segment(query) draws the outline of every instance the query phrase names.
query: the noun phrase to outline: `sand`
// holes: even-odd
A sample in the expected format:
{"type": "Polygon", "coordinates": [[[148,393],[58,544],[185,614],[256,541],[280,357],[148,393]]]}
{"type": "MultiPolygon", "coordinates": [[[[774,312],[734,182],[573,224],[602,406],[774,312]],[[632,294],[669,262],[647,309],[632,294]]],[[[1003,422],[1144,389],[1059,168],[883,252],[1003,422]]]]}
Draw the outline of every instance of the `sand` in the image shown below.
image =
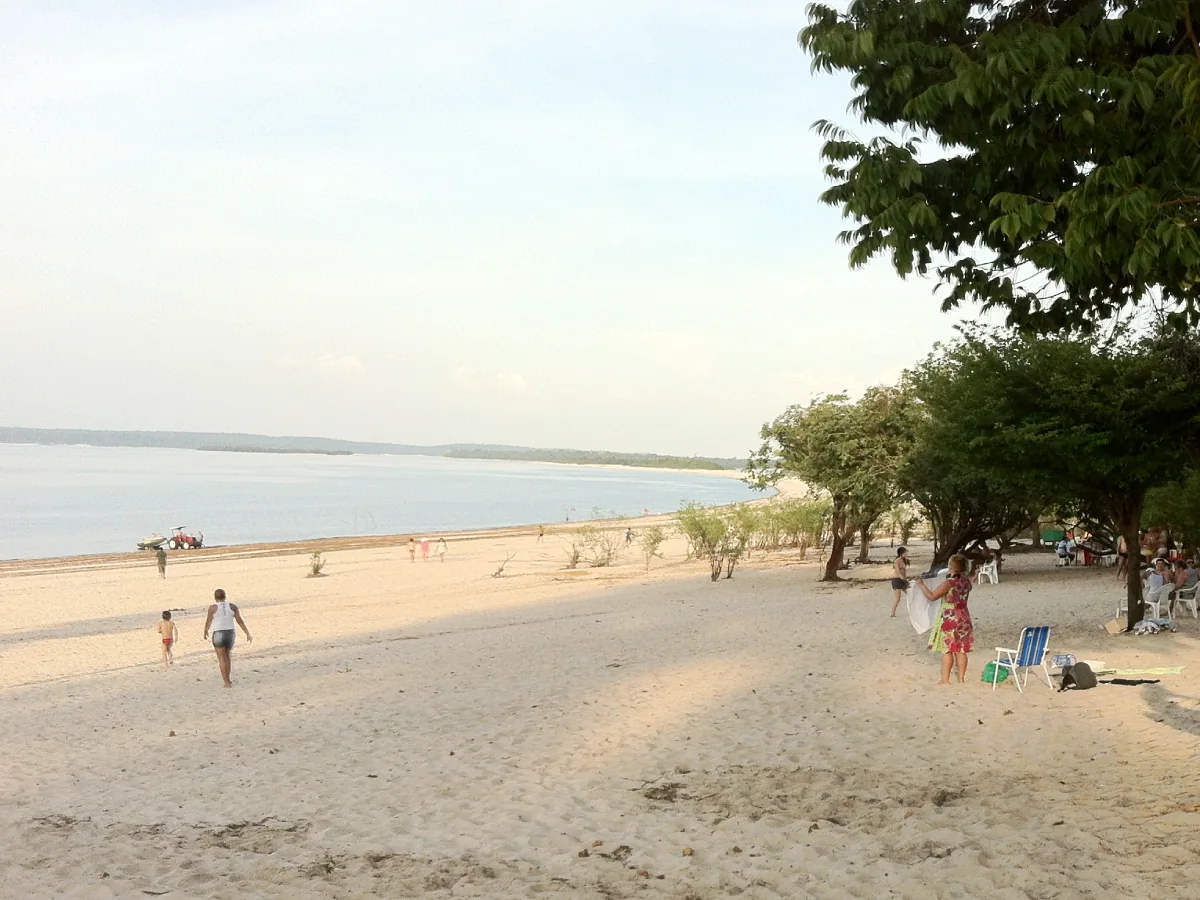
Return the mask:
{"type": "Polygon", "coordinates": [[[1099,627],[1117,608],[1112,570],[1054,570],[1050,554],[1011,558],[1001,584],[979,586],[970,598],[979,638],[968,685],[937,687],[937,662],[904,619],[890,619],[886,565],[855,567],[848,585],[820,586],[817,565],[783,553],[755,559],[718,584],[673,540],[648,574],[632,554],[613,569],[563,571],[563,538],[512,531],[451,542],[447,560],[410,563],[403,545],[329,551],[325,577],[309,579],[301,552],[175,554],[162,582],[149,555],[112,558],[105,565],[11,566],[0,573],[0,742],[0,896],[16,898],[634,897],[1005,898],[1196,897],[1200,863],[1192,838],[1200,824],[1195,778],[1200,665],[1194,665],[1200,622],[1187,618],[1176,635],[1108,637],[1099,627]],[[1155,685],[1056,694],[1032,682],[1025,696],[1007,683],[994,692],[977,679],[991,647],[1014,642],[1022,625],[1051,623],[1053,647],[1116,667],[1185,666],[1155,685]],[[215,586],[240,605],[256,641],[234,649],[234,688],[225,690],[200,631],[215,586]],[[175,608],[182,638],[174,667],[162,670],[155,627],[163,608],[175,608]],[[488,577],[514,551],[503,578],[488,577]]]}

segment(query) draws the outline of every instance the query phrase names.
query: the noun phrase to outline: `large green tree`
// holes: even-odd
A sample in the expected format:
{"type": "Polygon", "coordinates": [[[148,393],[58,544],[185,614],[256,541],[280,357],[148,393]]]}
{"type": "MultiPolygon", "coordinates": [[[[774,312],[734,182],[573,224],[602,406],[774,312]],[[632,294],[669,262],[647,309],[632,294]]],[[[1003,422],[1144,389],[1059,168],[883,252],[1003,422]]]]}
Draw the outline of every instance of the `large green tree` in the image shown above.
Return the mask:
{"type": "MultiPolygon", "coordinates": [[[[932,417],[928,407],[921,406],[922,415],[915,430],[915,443],[897,471],[897,486],[917,502],[931,525],[934,539],[933,569],[942,566],[953,554],[964,551],[977,542],[996,539],[1036,522],[1038,513],[1047,501],[1046,486],[1013,479],[1008,472],[1000,472],[978,465],[972,446],[972,435],[964,431],[958,421],[932,417]]],[[[955,381],[935,357],[910,377],[915,384],[924,387],[931,381],[950,376],[950,380],[938,386],[945,390],[971,390],[972,385],[955,381]]],[[[988,403],[988,398],[961,398],[964,403],[988,403]]]]}
{"type": "Polygon", "coordinates": [[[1173,538],[1190,552],[1200,551],[1200,470],[1193,467],[1182,473],[1173,482],[1155,487],[1147,495],[1143,515],[1143,527],[1166,527],[1173,538]]]}
{"type": "Polygon", "coordinates": [[[879,387],[868,390],[860,400],[851,403],[845,394],[826,395],[809,404],[792,406],[761,430],[762,445],[750,458],[747,469],[751,482],[761,487],[785,477],[797,477],[813,488],[826,492],[831,500],[831,551],[821,580],[836,581],[846,545],[858,529],[868,527],[893,505],[898,495],[895,471],[912,444],[912,398],[896,388],[879,387]]]}
{"type": "MultiPolygon", "coordinates": [[[[1126,538],[1133,572],[1139,563],[1138,531],[1148,490],[1169,482],[1195,461],[1200,445],[1200,339],[1195,335],[1168,334],[1138,339],[1037,339],[998,333],[967,338],[937,355],[915,374],[913,389],[933,419],[950,424],[962,435],[961,449],[986,477],[1061,498],[1072,497],[1085,514],[1096,521],[1109,522],[1126,538]]],[[[1141,618],[1142,599],[1139,578],[1128,579],[1129,625],[1141,618]]]]}
{"type": "Polygon", "coordinates": [[[1090,330],[1131,304],[1153,301],[1179,325],[1200,321],[1200,0],[853,0],[844,13],[820,2],[809,7],[810,24],[799,36],[818,70],[850,73],[856,94],[851,107],[874,136],[856,137],[828,122],[819,122],[827,174],[835,184],[821,197],[858,224],[842,234],[854,266],[885,254],[900,274],[937,272],[945,289],[944,310],[971,301],[1007,312],[1008,323],[1037,331],[1090,330]]]}

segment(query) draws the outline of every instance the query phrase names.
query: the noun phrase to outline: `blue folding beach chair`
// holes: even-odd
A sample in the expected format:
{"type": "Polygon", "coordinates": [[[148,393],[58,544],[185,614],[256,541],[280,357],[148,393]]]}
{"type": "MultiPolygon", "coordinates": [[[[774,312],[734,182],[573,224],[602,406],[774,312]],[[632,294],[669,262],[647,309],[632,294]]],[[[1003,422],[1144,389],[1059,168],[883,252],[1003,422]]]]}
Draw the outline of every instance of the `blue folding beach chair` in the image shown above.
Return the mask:
{"type": "Polygon", "coordinates": [[[1024,686],[1027,685],[1030,670],[1040,666],[1049,687],[1053,688],[1048,668],[1046,664],[1050,626],[1039,626],[1022,629],[1018,649],[998,648],[993,677],[993,690],[995,690],[999,669],[1004,668],[1010,670],[1019,692],[1023,692],[1024,686]],[[1024,685],[1019,676],[1019,669],[1025,669],[1024,685]]]}

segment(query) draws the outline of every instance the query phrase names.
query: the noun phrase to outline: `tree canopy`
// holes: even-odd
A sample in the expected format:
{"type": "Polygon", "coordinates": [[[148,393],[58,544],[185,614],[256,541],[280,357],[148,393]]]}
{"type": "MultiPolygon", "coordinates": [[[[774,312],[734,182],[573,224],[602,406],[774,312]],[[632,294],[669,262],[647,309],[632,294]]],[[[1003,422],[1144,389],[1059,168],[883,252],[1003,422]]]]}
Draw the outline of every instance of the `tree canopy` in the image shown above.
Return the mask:
{"type": "Polygon", "coordinates": [[[821,197],[859,224],[841,235],[854,267],[885,254],[900,274],[937,272],[945,289],[944,310],[970,301],[1007,312],[1008,323],[1036,331],[1089,330],[1135,303],[1160,304],[1176,325],[1200,323],[1200,0],[854,0],[844,14],[820,2],[809,7],[810,25],[799,35],[817,70],[850,72],[856,93],[851,109],[866,123],[895,136],[860,139],[828,122],[818,122],[827,174],[834,183],[821,197]]]}
{"type": "MultiPolygon", "coordinates": [[[[994,480],[1050,498],[1071,497],[1094,520],[1113,523],[1128,543],[1131,566],[1138,564],[1138,533],[1147,491],[1181,477],[1200,449],[1200,342],[1196,337],[1167,334],[1140,338],[1081,338],[1063,340],[998,333],[967,338],[930,359],[914,376],[914,391],[934,420],[949,423],[963,436],[959,447],[974,467],[994,480]]],[[[1140,582],[1129,578],[1130,626],[1141,616],[1140,582]]]]}
{"type": "Polygon", "coordinates": [[[868,390],[859,401],[851,403],[845,394],[826,395],[806,405],[794,405],[761,429],[762,444],[746,466],[752,482],[761,486],[787,476],[797,477],[812,487],[828,492],[831,502],[832,549],[822,580],[835,580],[845,546],[856,530],[869,525],[890,508],[897,497],[896,470],[911,444],[911,398],[897,388],[879,387],[868,390]]]}
{"type": "MultiPolygon", "coordinates": [[[[1033,523],[1048,501],[1045,488],[980,466],[974,457],[971,434],[964,431],[955,420],[933,415],[929,407],[922,403],[915,429],[914,444],[897,470],[897,489],[917,502],[931,526],[934,540],[933,568],[938,568],[954,554],[964,551],[974,544],[1006,535],[1033,523]]],[[[930,382],[948,374],[932,362],[911,380],[928,391],[930,382]]],[[[952,382],[939,387],[947,392],[970,387],[952,382]]]]}

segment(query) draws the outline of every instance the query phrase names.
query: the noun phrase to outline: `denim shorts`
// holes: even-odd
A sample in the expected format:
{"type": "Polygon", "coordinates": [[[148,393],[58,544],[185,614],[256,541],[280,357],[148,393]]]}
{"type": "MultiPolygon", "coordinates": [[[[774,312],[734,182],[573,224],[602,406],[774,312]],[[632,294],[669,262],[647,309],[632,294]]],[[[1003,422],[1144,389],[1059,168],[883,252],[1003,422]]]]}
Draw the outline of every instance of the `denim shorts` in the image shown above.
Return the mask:
{"type": "Polygon", "coordinates": [[[211,632],[212,643],[215,648],[233,649],[235,640],[235,631],[231,629],[229,630],[222,630],[211,632]]]}

